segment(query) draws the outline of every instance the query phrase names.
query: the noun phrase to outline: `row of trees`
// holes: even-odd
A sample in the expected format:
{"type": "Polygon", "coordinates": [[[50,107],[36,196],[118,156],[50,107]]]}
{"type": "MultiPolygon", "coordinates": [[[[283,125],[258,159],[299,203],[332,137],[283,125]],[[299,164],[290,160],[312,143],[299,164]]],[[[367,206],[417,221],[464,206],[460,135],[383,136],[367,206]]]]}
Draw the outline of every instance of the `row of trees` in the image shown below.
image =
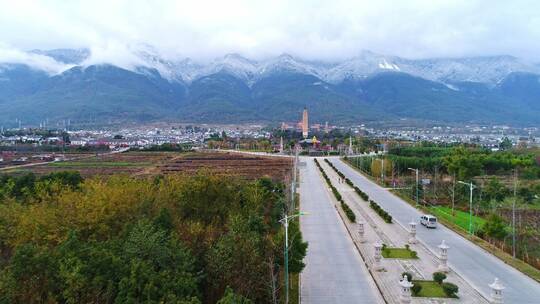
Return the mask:
{"type": "Polygon", "coordinates": [[[164,143],[160,145],[153,145],[143,148],[145,149],[139,150],[135,150],[133,151],[137,151],[168,152],[183,152],[192,151],[192,145],[188,144],[166,143],[164,143]]]}
{"type": "MultiPolygon", "coordinates": [[[[3,192],[0,201],[0,303],[263,303],[277,303],[282,299],[283,251],[284,231],[279,221],[285,206],[284,186],[265,178],[253,182],[224,176],[215,176],[202,172],[194,176],[162,176],[146,179],[135,179],[125,176],[114,176],[106,179],[100,178],[82,179],[74,173],[63,173],[45,178],[25,177],[2,177],[1,189],[8,185],[10,190],[3,192]],[[47,182],[50,191],[40,191],[47,182]]],[[[289,272],[298,273],[304,268],[303,260],[307,246],[303,240],[297,223],[289,223],[289,272]]]]}
{"type": "Polygon", "coordinates": [[[461,146],[451,147],[423,147],[402,147],[390,149],[387,157],[394,165],[399,173],[403,173],[407,172],[407,168],[417,168],[423,171],[432,173],[436,170],[440,170],[447,173],[451,174],[455,173],[459,179],[468,179],[481,174],[498,174],[505,173],[516,168],[520,168],[531,178],[540,178],[540,172],[535,163],[535,156],[533,153],[523,154],[514,153],[510,151],[493,152],[489,150],[478,148],[461,146]]]}

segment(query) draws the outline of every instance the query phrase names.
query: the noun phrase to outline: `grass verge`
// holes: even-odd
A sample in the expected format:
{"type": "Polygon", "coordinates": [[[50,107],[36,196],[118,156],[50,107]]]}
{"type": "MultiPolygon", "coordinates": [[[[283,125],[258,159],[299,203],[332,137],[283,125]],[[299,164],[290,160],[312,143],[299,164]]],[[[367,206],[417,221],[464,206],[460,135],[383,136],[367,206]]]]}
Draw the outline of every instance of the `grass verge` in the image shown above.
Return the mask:
{"type": "Polygon", "coordinates": [[[441,285],[434,281],[414,280],[413,281],[414,284],[418,284],[423,287],[422,288],[419,293],[414,297],[420,297],[441,298],[448,298],[448,296],[444,291],[441,285]]]}
{"type": "Polygon", "coordinates": [[[388,248],[388,247],[382,250],[382,256],[385,258],[406,259],[418,259],[416,252],[406,248],[388,248]]]}
{"type": "MultiPolygon", "coordinates": [[[[438,206],[433,206],[429,208],[429,209],[433,215],[437,216],[439,219],[443,218],[447,221],[451,222],[466,231],[468,231],[469,227],[469,213],[458,210],[454,210],[454,216],[452,213],[452,209],[448,207],[438,206]]],[[[480,217],[472,215],[472,227],[473,231],[477,231],[485,224],[486,220],[480,217]]]]}

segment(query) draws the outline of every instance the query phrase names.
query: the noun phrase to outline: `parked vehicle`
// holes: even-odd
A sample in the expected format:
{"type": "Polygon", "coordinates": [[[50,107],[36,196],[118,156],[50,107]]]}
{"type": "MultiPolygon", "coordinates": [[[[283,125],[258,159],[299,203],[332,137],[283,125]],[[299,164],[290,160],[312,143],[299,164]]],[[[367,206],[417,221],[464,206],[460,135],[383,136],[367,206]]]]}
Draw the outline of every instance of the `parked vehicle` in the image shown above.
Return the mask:
{"type": "Polygon", "coordinates": [[[422,215],[420,219],[420,223],[426,227],[429,228],[436,228],[437,226],[437,219],[435,216],[431,215],[422,215]]]}

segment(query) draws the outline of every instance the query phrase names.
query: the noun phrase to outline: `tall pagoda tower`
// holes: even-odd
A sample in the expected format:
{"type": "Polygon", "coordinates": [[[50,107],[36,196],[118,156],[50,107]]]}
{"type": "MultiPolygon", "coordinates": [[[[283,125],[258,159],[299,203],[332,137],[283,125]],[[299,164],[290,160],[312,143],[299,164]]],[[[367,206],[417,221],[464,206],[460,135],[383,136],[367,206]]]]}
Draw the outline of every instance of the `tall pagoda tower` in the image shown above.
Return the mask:
{"type": "Polygon", "coordinates": [[[309,127],[308,118],[308,113],[307,108],[304,108],[303,112],[302,123],[302,134],[304,139],[306,139],[308,136],[309,127]]]}

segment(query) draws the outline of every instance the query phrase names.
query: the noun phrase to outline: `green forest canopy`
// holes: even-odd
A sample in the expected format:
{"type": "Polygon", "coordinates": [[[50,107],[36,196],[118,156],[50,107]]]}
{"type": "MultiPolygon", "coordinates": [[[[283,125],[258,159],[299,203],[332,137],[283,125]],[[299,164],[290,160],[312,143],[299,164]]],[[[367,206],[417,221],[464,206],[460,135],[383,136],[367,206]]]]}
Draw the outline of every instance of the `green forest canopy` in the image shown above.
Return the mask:
{"type": "Polygon", "coordinates": [[[388,153],[388,158],[393,161],[395,167],[402,173],[406,172],[410,168],[418,168],[424,171],[433,172],[436,168],[442,172],[456,175],[459,179],[468,180],[473,177],[482,174],[490,174],[507,173],[514,168],[518,168],[525,174],[531,178],[540,178],[540,168],[536,162],[536,153],[517,153],[513,151],[492,151],[481,148],[460,146],[452,147],[442,147],[438,146],[432,147],[414,146],[412,147],[399,147],[390,149],[388,153]]]}
{"type": "MultiPolygon", "coordinates": [[[[279,280],[283,262],[283,230],[278,222],[284,207],[283,185],[265,178],[252,181],[210,175],[202,172],[194,176],[179,175],[141,179],[119,176],[83,180],[77,173],[72,172],[37,178],[31,175],[18,177],[1,177],[0,186],[3,191],[0,195],[0,303],[214,303],[221,299],[220,303],[231,303],[238,299],[245,303],[268,303],[283,293],[279,280]]],[[[302,262],[308,244],[303,242],[297,222],[292,222],[289,228],[291,245],[289,270],[298,274],[304,266],[302,262]]]]}

